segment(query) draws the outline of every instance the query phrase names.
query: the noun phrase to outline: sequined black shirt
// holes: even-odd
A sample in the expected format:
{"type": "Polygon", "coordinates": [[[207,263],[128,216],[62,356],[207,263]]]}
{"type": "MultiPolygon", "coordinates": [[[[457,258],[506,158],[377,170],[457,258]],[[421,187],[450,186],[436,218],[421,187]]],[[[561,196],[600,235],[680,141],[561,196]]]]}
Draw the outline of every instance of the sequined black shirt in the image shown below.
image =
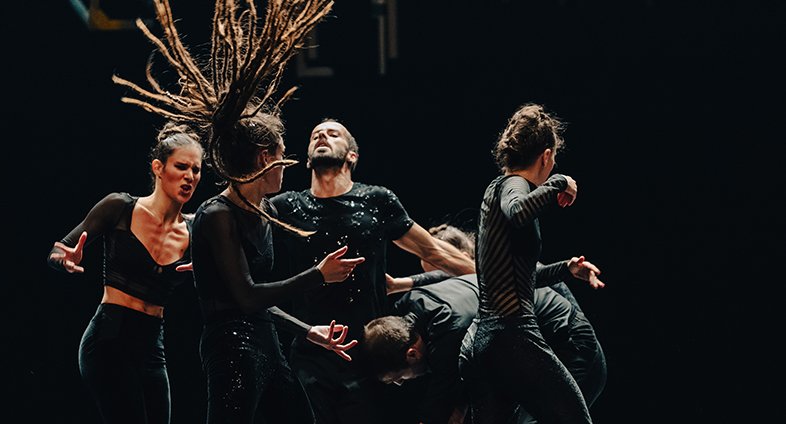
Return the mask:
{"type": "Polygon", "coordinates": [[[302,269],[318,263],[329,253],[345,245],[349,247],[345,258],[364,257],[365,259],[344,282],[316,287],[306,292],[292,304],[293,314],[313,324],[325,324],[334,319],[341,324],[349,325],[349,334],[347,340],[361,339],[363,327],[371,319],[387,314],[389,310],[385,281],[386,261],[386,250],[391,241],[399,239],[409,230],[414,223],[394,193],[385,187],[364,184],[355,182],[351,190],[343,195],[327,198],[318,198],[312,195],[310,190],[285,192],[272,198],[281,220],[305,230],[312,230],[317,232],[309,237],[300,237],[287,232],[276,235],[276,240],[281,242],[282,254],[277,256],[280,261],[286,261],[290,270],[302,269]]]}

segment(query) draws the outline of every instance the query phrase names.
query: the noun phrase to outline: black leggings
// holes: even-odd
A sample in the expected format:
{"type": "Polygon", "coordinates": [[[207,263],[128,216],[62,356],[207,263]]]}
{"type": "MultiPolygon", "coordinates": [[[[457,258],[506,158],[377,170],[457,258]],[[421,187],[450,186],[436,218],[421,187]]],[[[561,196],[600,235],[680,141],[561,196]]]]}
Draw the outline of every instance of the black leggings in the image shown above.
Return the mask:
{"type": "Polygon", "coordinates": [[[200,349],[203,368],[206,374],[208,394],[207,424],[250,424],[256,422],[275,423],[314,423],[314,418],[308,399],[302,386],[295,376],[282,353],[274,325],[266,319],[237,313],[205,325],[201,336],[200,349]]]}
{"type": "Polygon", "coordinates": [[[478,320],[474,340],[463,344],[460,365],[462,376],[470,390],[470,411],[473,424],[500,423],[512,422],[519,406],[532,413],[542,423],[592,423],[587,406],[576,382],[565,367],[547,345],[540,334],[536,321],[532,318],[490,318],[478,320]]]}
{"type": "Polygon", "coordinates": [[[79,351],[79,366],[81,375],[96,402],[104,423],[165,424],[170,422],[170,392],[163,345],[163,320],[119,305],[101,303],[82,336],[79,351]]]}

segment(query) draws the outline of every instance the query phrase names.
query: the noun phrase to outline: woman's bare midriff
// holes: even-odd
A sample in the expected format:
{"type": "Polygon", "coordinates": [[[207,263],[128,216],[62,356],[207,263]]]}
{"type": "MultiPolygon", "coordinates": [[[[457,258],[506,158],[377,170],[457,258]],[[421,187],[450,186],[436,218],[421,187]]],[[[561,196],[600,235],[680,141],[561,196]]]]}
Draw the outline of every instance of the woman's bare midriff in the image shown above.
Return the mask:
{"type": "Polygon", "coordinates": [[[143,313],[152,316],[159,318],[163,318],[163,313],[164,307],[162,306],[149,303],[115,288],[110,286],[104,286],[104,291],[101,303],[106,303],[120,305],[143,313]]]}

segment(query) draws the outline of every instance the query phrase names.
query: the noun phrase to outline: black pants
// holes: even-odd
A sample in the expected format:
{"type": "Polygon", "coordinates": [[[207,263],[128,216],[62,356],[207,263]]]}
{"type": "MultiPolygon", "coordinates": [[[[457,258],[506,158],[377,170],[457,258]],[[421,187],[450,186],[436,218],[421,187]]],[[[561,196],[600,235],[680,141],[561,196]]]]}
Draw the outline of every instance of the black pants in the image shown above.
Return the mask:
{"type": "Polygon", "coordinates": [[[263,422],[273,424],[283,423],[312,424],[314,419],[305,391],[295,376],[282,353],[275,327],[269,318],[261,319],[257,316],[249,316],[238,313],[207,324],[203,328],[200,347],[203,368],[206,374],[208,395],[207,424],[247,424],[263,422]]]}
{"type": "Polygon", "coordinates": [[[382,383],[364,374],[360,351],[353,355],[353,361],[349,362],[342,359],[334,353],[318,347],[306,346],[296,343],[290,354],[291,363],[308,394],[318,424],[363,424],[384,422],[380,414],[384,414],[384,406],[380,401],[382,383]]]}
{"type": "Polygon", "coordinates": [[[469,330],[463,344],[459,362],[462,376],[470,392],[470,411],[472,424],[501,423],[514,423],[519,406],[526,409],[542,423],[563,423],[567,424],[592,423],[587,406],[576,382],[565,367],[547,345],[541,336],[534,317],[528,318],[490,318],[477,320],[469,330]]]}
{"type": "Polygon", "coordinates": [[[122,306],[111,304],[100,304],[84,333],[79,347],[79,366],[81,375],[96,402],[104,423],[163,424],[170,423],[170,392],[163,345],[163,320],[122,306]]]}

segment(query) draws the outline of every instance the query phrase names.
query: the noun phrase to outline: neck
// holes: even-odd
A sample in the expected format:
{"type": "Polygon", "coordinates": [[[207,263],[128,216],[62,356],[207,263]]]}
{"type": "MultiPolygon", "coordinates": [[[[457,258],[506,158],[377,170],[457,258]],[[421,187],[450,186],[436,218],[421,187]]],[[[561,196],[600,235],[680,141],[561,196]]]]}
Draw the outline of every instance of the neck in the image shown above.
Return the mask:
{"type": "Polygon", "coordinates": [[[536,185],[542,184],[546,180],[540,174],[540,170],[533,166],[527,168],[518,170],[506,170],[504,175],[517,175],[536,185]]]}
{"type": "Polygon", "coordinates": [[[351,170],[345,165],[340,168],[336,168],[312,170],[311,187],[311,192],[315,197],[322,198],[333,197],[345,194],[352,189],[353,183],[351,176],[351,170]]]}
{"type": "Polygon", "coordinates": [[[260,207],[262,200],[267,193],[262,187],[260,179],[250,183],[233,185],[231,183],[221,194],[230,199],[233,203],[242,208],[248,210],[253,210],[241,197],[238,193],[238,190],[242,196],[242,197],[255,206],[260,207]]]}
{"type": "Polygon", "coordinates": [[[139,199],[138,202],[148,210],[152,214],[160,219],[162,224],[177,222],[181,217],[182,204],[174,202],[167,196],[155,191],[150,195],[139,199]]]}

